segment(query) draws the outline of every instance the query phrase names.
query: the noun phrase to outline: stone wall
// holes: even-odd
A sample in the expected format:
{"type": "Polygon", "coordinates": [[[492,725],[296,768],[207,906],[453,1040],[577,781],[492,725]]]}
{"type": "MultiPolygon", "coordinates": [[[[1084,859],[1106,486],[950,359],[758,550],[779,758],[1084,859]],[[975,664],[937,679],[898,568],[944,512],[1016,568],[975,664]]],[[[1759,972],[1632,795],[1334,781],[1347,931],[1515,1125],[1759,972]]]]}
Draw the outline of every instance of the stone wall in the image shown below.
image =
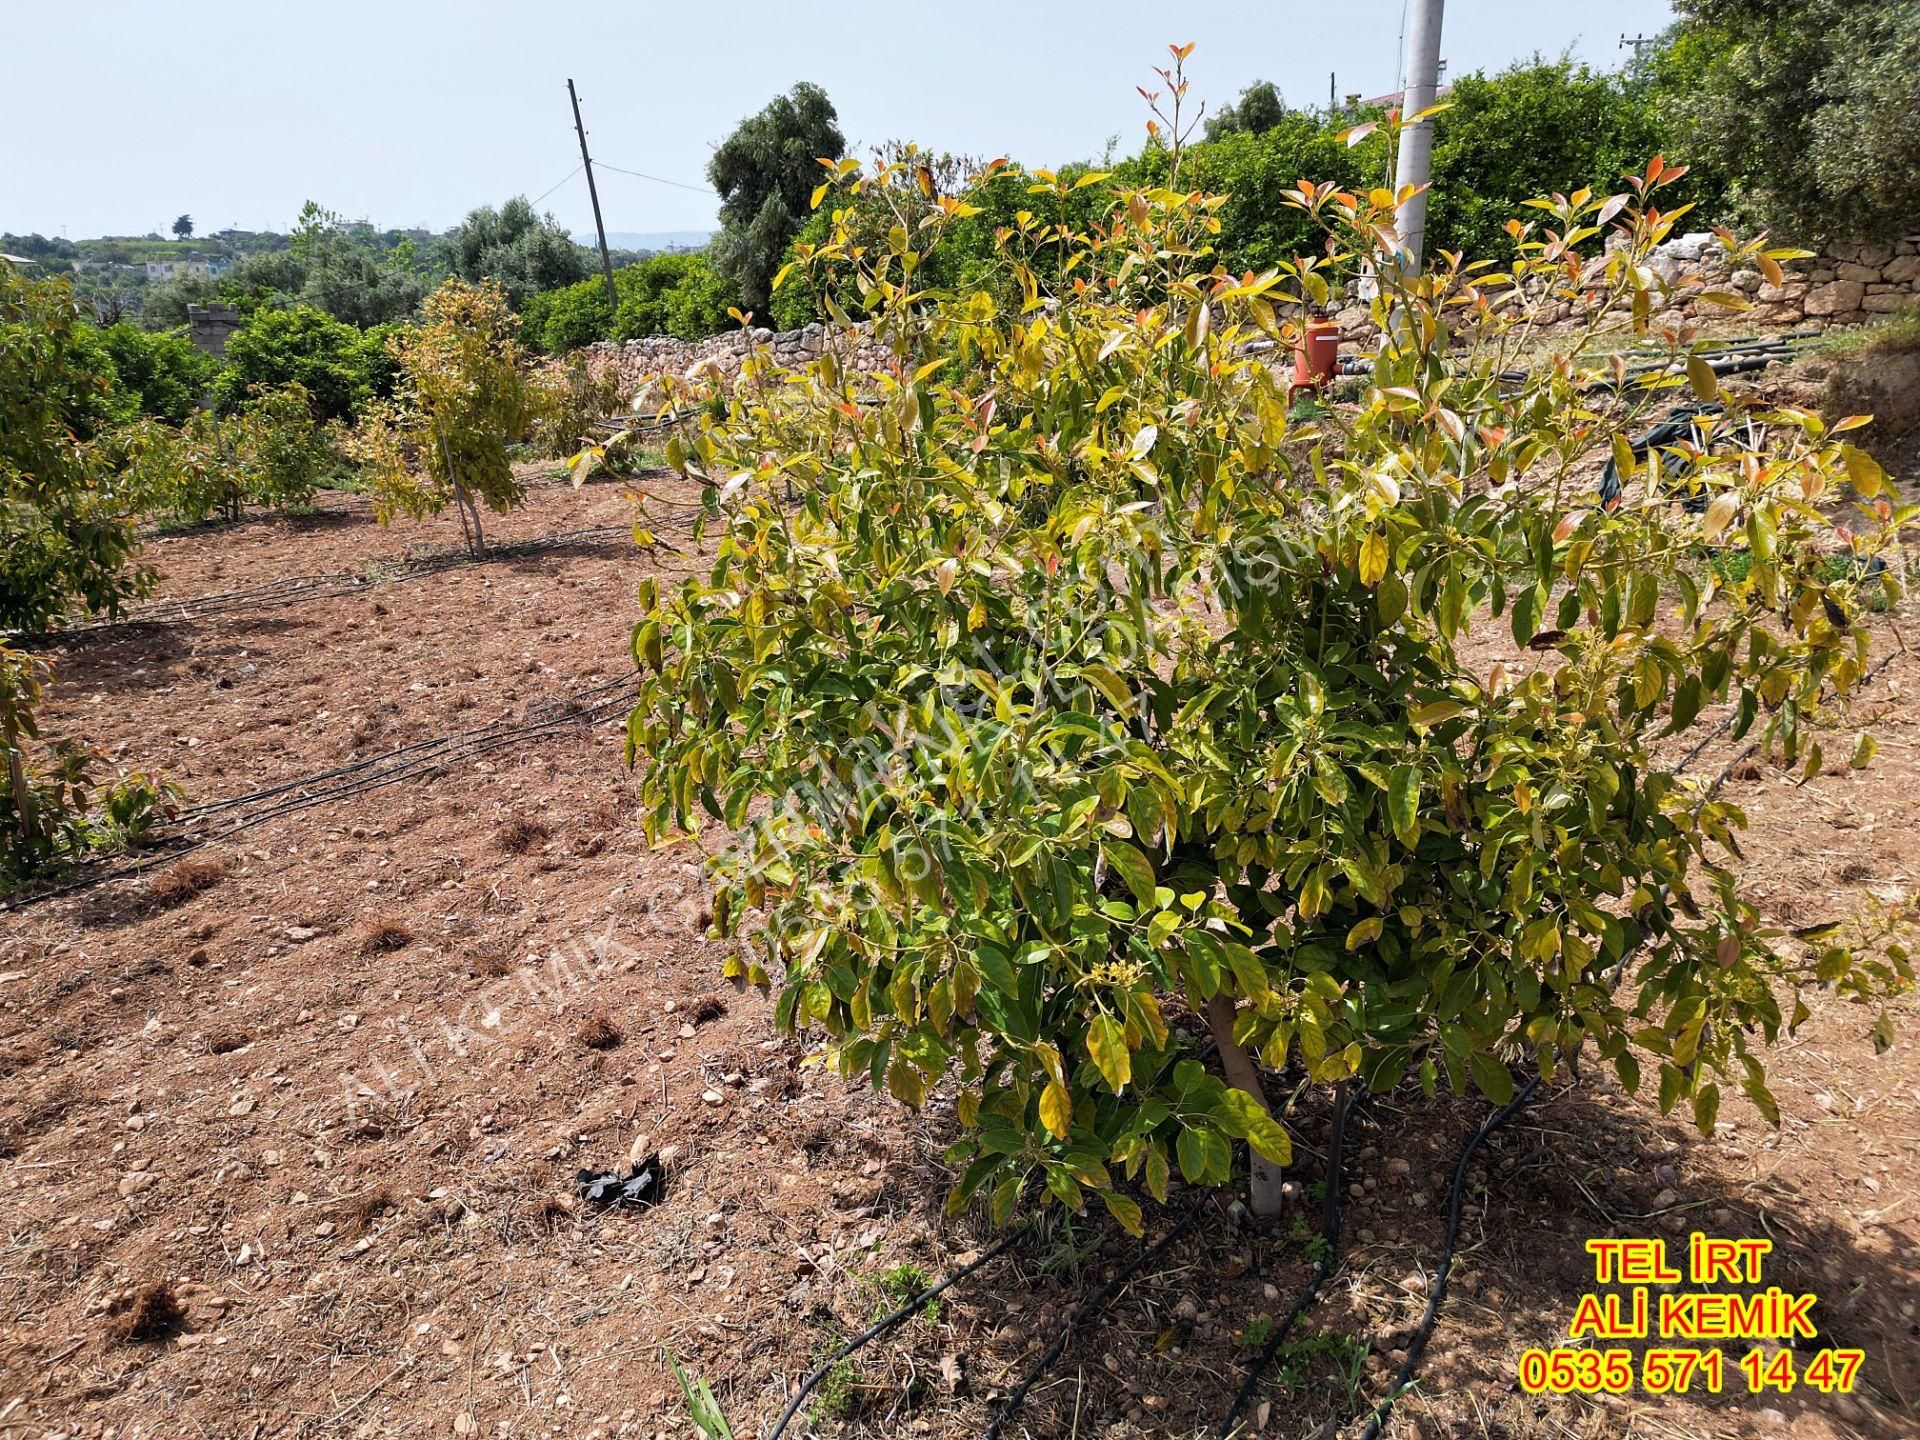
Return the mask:
{"type": "MultiPolygon", "coordinates": [[[[1920,306],[1920,233],[1881,245],[1835,245],[1813,259],[1787,263],[1782,285],[1770,285],[1758,270],[1727,271],[1713,262],[1718,244],[1702,233],[1674,239],[1654,254],[1653,266],[1667,281],[1680,283],[1671,307],[1656,314],[1656,323],[1778,332],[1859,325],[1920,306]],[[1735,290],[1749,299],[1751,308],[1736,310],[1697,298],[1701,290],[1735,290]]],[[[1355,301],[1334,314],[1346,343],[1370,343],[1375,333],[1367,307],[1355,301]]],[[[1563,302],[1549,320],[1549,324],[1571,320],[1574,306],[1563,302]]]]}
{"type": "MultiPolygon", "coordinates": [[[[623,393],[632,394],[646,377],[663,372],[683,375],[705,360],[726,376],[737,374],[744,359],[756,347],[766,347],[777,364],[792,368],[816,359],[825,343],[826,328],[817,322],[799,330],[776,332],[763,328],[730,331],[696,342],[668,336],[653,336],[621,342],[597,342],[584,348],[590,373],[598,380],[610,367],[618,373],[623,393]]],[[[892,369],[893,355],[886,346],[869,342],[864,327],[856,327],[850,369],[875,373],[892,369]]]]}
{"type": "MultiPolygon", "coordinates": [[[[1656,317],[1658,321],[1777,331],[1861,324],[1920,304],[1920,234],[1882,245],[1835,246],[1815,259],[1789,263],[1782,286],[1769,285],[1757,270],[1738,270],[1729,275],[1713,265],[1711,236],[1695,235],[1672,241],[1655,258],[1655,267],[1670,280],[1693,278],[1702,283],[1681,290],[1683,296],[1702,288],[1738,291],[1753,300],[1752,308],[1740,311],[1686,297],[1656,317]]],[[[682,374],[708,360],[724,375],[735,375],[751,348],[765,346],[780,366],[799,366],[817,357],[824,343],[825,327],[816,323],[799,330],[778,332],[762,328],[728,332],[696,342],[665,336],[591,344],[584,351],[591,374],[598,380],[610,367],[618,372],[623,393],[633,395],[645,377],[663,372],[682,374]]],[[[1367,308],[1356,301],[1335,313],[1345,343],[1370,343],[1374,332],[1367,308]]],[[[891,351],[866,340],[864,328],[856,327],[856,347],[850,361],[854,371],[880,372],[892,369],[891,351]]],[[[1572,307],[1564,304],[1554,321],[1570,320],[1572,307]]]]}

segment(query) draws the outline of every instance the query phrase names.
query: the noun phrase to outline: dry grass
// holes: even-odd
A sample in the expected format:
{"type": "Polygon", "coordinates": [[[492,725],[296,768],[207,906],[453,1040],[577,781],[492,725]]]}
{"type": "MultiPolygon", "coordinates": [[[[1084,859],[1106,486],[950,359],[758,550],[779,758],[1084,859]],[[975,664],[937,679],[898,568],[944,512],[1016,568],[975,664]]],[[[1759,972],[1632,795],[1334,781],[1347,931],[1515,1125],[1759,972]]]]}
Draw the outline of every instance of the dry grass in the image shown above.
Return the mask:
{"type": "Polygon", "coordinates": [[[372,921],[361,930],[357,943],[357,951],[362,957],[395,952],[405,948],[414,942],[414,932],[407,924],[391,916],[372,921]]]}
{"type": "Polygon", "coordinates": [[[513,854],[525,854],[546,842],[551,836],[551,829],[541,820],[524,817],[519,817],[507,822],[498,829],[493,837],[495,847],[504,853],[513,854]]]}
{"type": "Polygon", "coordinates": [[[198,857],[190,857],[181,860],[159,873],[149,884],[146,898],[151,905],[160,909],[171,909],[210,889],[228,877],[230,870],[224,861],[198,857]]]}
{"type": "Polygon", "coordinates": [[[122,1343],[152,1343],[170,1338],[186,1329],[187,1311],[165,1278],[148,1281],[136,1291],[130,1303],[114,1317],[110,1324],[110,1334],[122,1343]]]}
{"type": "Polygon", "coordinates": [[[587,1014],[576,1029],[575,1036],[578,1042],[587,1048],[595,1050],[608,1050],[616,1047],[622,1042],[623,1036],[621,1032],[604,1011],[596,1010],[587,1014]]]}
{"type": "Polygon", "coordinates": [[[345,1234],[355,1236],[365,1233],[379,1217],[399,1207],[392,1190],[383,1185],[365,1193],[349,1197],[338,1204],[339,1225],[345,1234]]]}

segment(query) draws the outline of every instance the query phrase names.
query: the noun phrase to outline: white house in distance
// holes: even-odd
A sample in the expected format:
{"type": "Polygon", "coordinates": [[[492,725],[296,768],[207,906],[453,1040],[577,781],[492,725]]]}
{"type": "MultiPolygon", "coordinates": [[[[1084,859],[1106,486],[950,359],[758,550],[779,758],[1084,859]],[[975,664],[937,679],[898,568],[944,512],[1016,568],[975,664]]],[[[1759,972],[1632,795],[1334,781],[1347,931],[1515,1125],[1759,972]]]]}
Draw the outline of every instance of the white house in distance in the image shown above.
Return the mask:
{"type": "Polygon", "coordinates": [[[179,259],[175,260],[151,260],[144,262],[148,281],[166,281],[183,274],[190,274],[212,279],[220,277],[230,268],[230,263],[223,259],[179,259]]]}

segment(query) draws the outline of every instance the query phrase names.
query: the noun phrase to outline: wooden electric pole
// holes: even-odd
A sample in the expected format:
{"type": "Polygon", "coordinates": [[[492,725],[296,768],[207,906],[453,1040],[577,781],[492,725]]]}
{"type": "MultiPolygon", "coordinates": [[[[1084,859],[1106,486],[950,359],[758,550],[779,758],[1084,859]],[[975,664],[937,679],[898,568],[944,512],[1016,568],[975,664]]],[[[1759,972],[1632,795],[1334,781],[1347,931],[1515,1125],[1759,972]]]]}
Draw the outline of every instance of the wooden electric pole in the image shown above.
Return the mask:
{"type": "Polygon", "coordinates": [[[567,84],[594,216],[604,278],[611,311],[617,312],[618,300],[604,224],[577,95],[573,80],[569,77],[567,84]]]}

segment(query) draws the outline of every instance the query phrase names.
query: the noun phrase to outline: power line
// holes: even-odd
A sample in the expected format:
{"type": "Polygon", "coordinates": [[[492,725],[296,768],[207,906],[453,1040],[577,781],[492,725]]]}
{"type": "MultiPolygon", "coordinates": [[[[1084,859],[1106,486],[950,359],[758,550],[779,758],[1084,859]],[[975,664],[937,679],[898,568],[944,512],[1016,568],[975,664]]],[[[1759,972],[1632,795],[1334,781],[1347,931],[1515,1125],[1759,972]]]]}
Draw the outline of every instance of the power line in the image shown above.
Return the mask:
{"type": "Polygon", "coordinates": [[[718,196],[709,187],[689,184],[613,165],[603,160],[597,163],[600,168],[674,187],[699,193],[718,196]]]}
{"type": "Polygon", "coordinates": [[[575,165],[563,178],[550,187],[529,203],[532,207],[537,205],[581,171],[582,165],[575,165]]]}

